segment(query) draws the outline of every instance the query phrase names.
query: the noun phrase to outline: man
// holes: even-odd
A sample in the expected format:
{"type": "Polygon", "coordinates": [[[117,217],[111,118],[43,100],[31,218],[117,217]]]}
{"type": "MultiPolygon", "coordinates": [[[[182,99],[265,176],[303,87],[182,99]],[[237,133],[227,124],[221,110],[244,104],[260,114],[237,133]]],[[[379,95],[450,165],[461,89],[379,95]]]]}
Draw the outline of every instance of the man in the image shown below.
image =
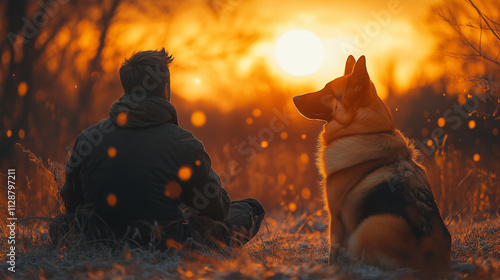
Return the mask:
{"type": "Polygon", "coordinates": [[[244,244],[257,233],[265,213],[260,203],[252,198],[231,202],[218,176],[211,168],[211,161],[202,144],[192,133],[179,127],[175,108],[170,102],[170,77],[168,65],[174,58],[163,49],[159,51],[146,51],[137,53],[123,63],[119,72],[125,94],[110,108],[110,117],[85,130],[77,139],[66,170],[66,182],[60,191],[67,213],[57,217],[50,227],[50,236],[54,243],[67,243],[67,233],[82,233],[92,240],[101,240],[166,248],[192,240],[207,245],[223,245],[244,244]]]}

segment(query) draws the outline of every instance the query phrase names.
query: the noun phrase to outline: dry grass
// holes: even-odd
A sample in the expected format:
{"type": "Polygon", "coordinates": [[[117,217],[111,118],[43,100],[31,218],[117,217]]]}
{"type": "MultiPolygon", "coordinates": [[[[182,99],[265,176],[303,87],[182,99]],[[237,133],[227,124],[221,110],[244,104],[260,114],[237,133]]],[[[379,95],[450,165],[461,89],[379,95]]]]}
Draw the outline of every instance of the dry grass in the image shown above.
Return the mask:
{"type": "MultiPolygon", "coordinates": [[[[196,279],[368,279],[412,279],[412,272],[404,269],[396,271],[384,271],[361,262],[353,263],[344,256],[338,265],[327,265],[328,243],[325,228],[325,215],[312,214],[299,216],[282,213],[273,213],[266,221],[258,236],[242,249],[228,249],[217,251],[207,249],[174,251],[174,249],[165,252],[139,249],[129,249],[113,250],[102,247],[81,246],[72,248],[51,248],[46,236],[31,238],[23,237],[18,255],[17,271],[14,275],[6,270],[7,265],[2,263],[2,277],[12,277],[16,279],[196,279]]],[[[453,222],[449,227],[453,237],[453,269],[448,279],[494,279],[500,277],[500,219],[496,218],[479,222],[470,220],[453,222]]]]}
{"type": "MultiPolygon", "coordinates": [[[[49,244],[47,229],[48,219],[28,219],[23,221],[19,232],[17,248],[16,273],[7,272],[8,265],[3,261],[0,279],[214,279],[412,279],[413,273],[409,270],[387,271],[359,262],[353,263],[344,255],[337,266],[326,264],[328,252],[327,221],[326,213],[319,209],[322,204],[317,203],[317,209],[275,210],[268,214],[259,234],[242,249],[227,249],[216,251],[205,248],[196,251],[185,248],[179,252],[173,249],[165,252],[137,249],[112,250],[108,248],[83,245],[70,248],[52,248],[49,244]]],[[[427,169],[431,168],[430,177],[438,203],[446,213],[445,218],[453,238],[453,265],[448,279],[491,279],[500,278],[500,219],[498,215],[499,183],[496,173],[482,169],[476,163],[461,160],[459,154],[443,154],[428,164],[427,169]],[[463,208],[462,212],[455,217],[456,213],[463,208]],[[443,196],[448,200],[443,205],[443,196]]],[[[53,217],[62,211],[61,203],[56,194],[61,182],[55,169],[50,162],[44,162],[25,149],[28,160],[34,164],[36,173],[27,173],[33,179],[26,178],[25,188],[31,188],[31,192],[19,192],[18,196],[20,217],[31,215],[53,217]]],[[[2,242],[0,250],[5,257],[7,251],[7,242],[2,242]]],[[[3,228],[1,234],[6,236],[3,228]]]]}

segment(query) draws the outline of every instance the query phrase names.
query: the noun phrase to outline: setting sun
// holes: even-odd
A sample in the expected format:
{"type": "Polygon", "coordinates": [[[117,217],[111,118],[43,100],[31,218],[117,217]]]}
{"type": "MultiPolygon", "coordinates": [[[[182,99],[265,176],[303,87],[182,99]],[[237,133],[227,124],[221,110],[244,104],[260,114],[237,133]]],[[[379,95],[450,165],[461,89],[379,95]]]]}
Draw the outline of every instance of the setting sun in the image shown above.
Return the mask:
{"type": "Polygon", "coordinates": [[[280,37],[275,48],[276,56],[279,66],[288,73],[295,76],[305,76],[316,72],[322,65],[324,58],[324,50],[323,45],[318,36],[311,32],[306,30],[293,30],[288,32],[287,32],[280,37]]]}

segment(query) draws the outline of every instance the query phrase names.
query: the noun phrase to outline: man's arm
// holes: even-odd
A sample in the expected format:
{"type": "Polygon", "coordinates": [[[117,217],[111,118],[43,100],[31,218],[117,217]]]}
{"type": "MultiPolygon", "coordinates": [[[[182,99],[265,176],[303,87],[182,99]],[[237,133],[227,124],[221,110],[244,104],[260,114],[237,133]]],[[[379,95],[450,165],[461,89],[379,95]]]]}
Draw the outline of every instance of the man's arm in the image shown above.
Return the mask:
{"type": "Polygon", "coordinates": [[[65,183],[61,189],[59,193],[64,203],[67,213],[73,213],[77,210],[79,206],[84,204],[85,200],[80,177],[80,172],[82,161],[82,157],[78,154],[77,150],[78,144],[78,139],[77,139],[74,146],[71,156],[67,164],[66,169],[66,178],[65,183]]]}
{"type": "Polygon", "coordinates": [[[196,210],[197,215],[209,217],[214,220],[221,221],[225,220],[228,214],[230,203],[230,199],[226,191],[222,188],[219,176],[212,170],[210,158],[204,149],[202,143],[196,140],[197,143],[192,148],[190,152],[192,155],[190,166],[193,170],[191,178],[187,181],[187,185],[182,184],[182,179],[180,184],[183,185],[183,194],[182,198],[184,203],[196,210]]]}

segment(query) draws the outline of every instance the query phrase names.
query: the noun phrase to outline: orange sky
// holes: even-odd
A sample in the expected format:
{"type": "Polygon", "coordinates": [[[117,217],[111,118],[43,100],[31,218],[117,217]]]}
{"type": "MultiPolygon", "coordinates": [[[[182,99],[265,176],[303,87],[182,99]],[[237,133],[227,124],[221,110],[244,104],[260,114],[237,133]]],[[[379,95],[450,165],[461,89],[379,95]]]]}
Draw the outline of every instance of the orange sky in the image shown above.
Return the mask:
{"type": "MultiPolygon", "coordinates": [[[[216,0],[210,1],[185,0],[165,2],[149,1],[141,2],[141,8],[127,4],[121,5],[109,31],[107,47],[103,51],[103,69],[115,75],[123,59],[136,51],[164,47],[176,57],[171,69],[172,89],[174,93],[184,96],[190,100],[216,100],[222,109],[229,109],[242,100],[255,99],[262,93],[269,94],[269,88],[278,88],[293,95],[321,88],[330,80],[342,74],[345,60],[349,54],[367,56],[367,66],[381,96],[386,94],[385,84],[389,68],[394,72],[397,89],[402,91],[415,84],[414,77],[432,72],[429,67],[423,68],[426,59],[435,49],[427,19],[431,13],[431,4],[442,2],[433,0],[419,1],[404,0],[358,1],[352,0],[328,1],[324,0],[292,1],[281,0],[269,1],[216,0]],[[324,60],[318,71],[313,74],[301,77],[292,76],[279,67],[275,57],[275,44],[282,34],[293,29],[304,29],[314,33],[321,39],[325,51],[324,60]]],[[[99,36],[81,36],[81,40],[93,46],[92,39],[99,36]]],[[[87,22],[80,22],[89,35],[92,29],[87,22]]]]}
{"type": "MultiPolygon", "coordinates": [[[[389,65],[393,64],[397,84],[403,89],[410,85],[415,72],[420,72],[421,63],[434,48],[433,43],[425,23],[430,11],[430,1],[387,0],[381,1],[259,1],[219,1],[233,4],[219,7],[219,16],[207,12],[204,6],[195,7],[186,4],[174,12],[183,11],[175,17],[176,25],[181,32],[173,33],[167,46],[177,58],[173,71],[173,90],[193,98],[213,98],[213,92],[228,87],[235,87],[235,83],[251,83],[256,68],[265,67],[273,74],[274,81],[293,91],[297,88],[291,95],[299,94],[301,89],[310,90],[317,89],[342,73],[345,60],[349,54],[367,56],[369,72],[378,86],[380,94],[384,96],[383,79],[389,65]],[[279,67],[275,58],[275,45],[279,37],[285,32],[294,29],[305,29],[314,33],[322,40],[325,51],[325,58],[321,67],[316,73],[303,77],[294,77],[279,67]],[[216,54],[232,51],[234,45],[246,43],[248,47],[241,56],[229,53],[220,58],[216,54]],[[213,56],[205,59],[205,51],[212,52],[213,56]],[[248,43],[244,41],[249,37],[254,40],[248,43]]],[[[240,89],[237,85],[238,91],[237,97],[255,95],[256,88],[240,89]]]]}

